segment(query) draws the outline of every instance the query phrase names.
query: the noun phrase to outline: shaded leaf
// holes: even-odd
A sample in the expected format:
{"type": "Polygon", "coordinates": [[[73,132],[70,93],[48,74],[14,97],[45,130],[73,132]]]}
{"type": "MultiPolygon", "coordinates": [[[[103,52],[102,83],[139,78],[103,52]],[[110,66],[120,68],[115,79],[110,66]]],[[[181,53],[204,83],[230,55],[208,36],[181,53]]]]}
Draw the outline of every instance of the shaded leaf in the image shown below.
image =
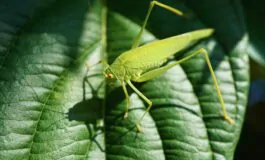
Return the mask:
{"type": "Polygon", "coordinates": [[[248,48],[248,53],[249,55],[253,60],[264,68],[265,64],[265,43],[264,45],[265,38],[265,34],[264,36],[265,30],[264,31],[265,26],[264,19],[265,18],[265,14],[263,6],[264,6],[264,1],[259,0],[257,1],[243,0],[244,10],[245,8],[247,26],[249,30],[250,42],[248,48]]]}

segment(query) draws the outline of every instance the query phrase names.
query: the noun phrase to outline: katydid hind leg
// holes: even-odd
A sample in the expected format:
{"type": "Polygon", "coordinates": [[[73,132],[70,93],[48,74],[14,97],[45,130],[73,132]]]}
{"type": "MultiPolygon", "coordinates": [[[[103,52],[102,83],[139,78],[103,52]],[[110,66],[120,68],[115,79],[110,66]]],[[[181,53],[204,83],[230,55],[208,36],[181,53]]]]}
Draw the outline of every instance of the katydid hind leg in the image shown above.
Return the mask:
{"type": "Polygon", "coordinates": [[[213,80],[218,96],[221,106],[224,118],[226,120],[231,124],[234,124],[235,123],[233,119],[229,116],[225,106],[222,94],[216,77],[211,64],[210,59],[206,50],[204,49],[200,49],[193,54],[195,55],[200,53],[204,55],[206,61],[211,74],[211,76],[213,80]]]}
{"type": "Polygon", "coordinates": [[[180,11],[174,8],[164,4],[160,2],[153,0],[155,1],[151,1],[149,6],[148,11],[143,24],[140,31],[134,41],[132,46],[132,50],[133,48],[137,48],[139,45],[141,37],[143,33],[143,31],[146,26],[148,20],[150,16],[152,10],[155,5],[156,5],[167,10],[172,12],[178,15],[183,16],[183,13],[180,11]]]}
{"type": "MultiPolygon", "coordinates": [[[[138,82],[144,82],[152,79],[159,76],[168,70],[177,65],[188,60],[196,55],[201,53],[201,51],[198,51],[188,56],[183,58],[178,61],[174,62],[162,67],[160,67],[156,69],[154,69],[141,75],[136,79],[133,79],[133,81],[138,82]]],[[[207,56],[209,55],[206,52],[207,56]]]]}
{"type": "Polygon", "coordinates": [[[152,102],[142,93],[132,84],[130,80],[128,80],[126,81],[129,86],[145,101],[148,105],[148,106],[144,113],[140,118],[138,122],[136,124],[137,129],[140,133],[141,131],[141,122],[146,114],[148,113],[152,106],[152,102]]]}
{"type": "Polygon", "coordinates": [[[153,70],[146,73],[142,75],[137,79],[133,80],[136,82],[142,82],[147,81],[156,77],[162,74],[168,70],[176,65],[177,65],[186,61],[199,54],[203,54],[207,63],[207,65],[210,71],[212,79],[213,79],[214,85],[216,89],[221,106],[224,118],[226,120],[231,124],[235,123],[233,119],[229,117],[227,110],[226,110],[222,94],[221,93],[218,83],[211,64],[207,51],[204,49],[202,48],[198,50],[178,61],[174,62],[170,64],[153,70]]]}
{"type": "Polygon", "coordinates": [[[228,121],[230,124],[234,124],[234,120],[229,116],[225,106],[222,94],[218,84],[217,79],[216,77],[210,61],[207,51],[204,49],[202,48],[192,53],[188,56],[176,62],[176,64],[178,64],[186,61],[199,54],[203,54],[204,56],[208,67],[216,89],[221,107],[223,113],[224,119],[228,121]]]}

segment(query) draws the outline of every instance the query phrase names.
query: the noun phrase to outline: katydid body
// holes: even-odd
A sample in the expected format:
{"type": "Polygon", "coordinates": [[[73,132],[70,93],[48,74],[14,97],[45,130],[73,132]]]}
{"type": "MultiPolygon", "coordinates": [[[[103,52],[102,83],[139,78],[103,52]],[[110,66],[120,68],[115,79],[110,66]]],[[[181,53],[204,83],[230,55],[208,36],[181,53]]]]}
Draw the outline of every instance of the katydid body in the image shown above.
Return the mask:
{"type": "Polygon", "coordinates": [[[127,51],[123,53],[112,63],[110,67],[112,72],[115,74],[117,79],[121,81],[131,80],[137,82],[142,82],[147,80],[142,79],[142,76],[149,71],[159,68],[162,64],[166,62],[169,57],[175,54],[179,51],[188,46],[193,42],[200,39],[207,37],[212,34],[213,30],[211,29],[202,29],[204,30],[199,30],[172,37],[150,43],[140,47],[127,51]]]}
{"type": "Polygon", "coordinates": [[[104,73],[106,78],[114,78],[118,80],[121,84],[125,94],[127,102],[127,109],[125,113],[125,119],[128,115],[128,110],[130,103],[129,96],[126,87],[126,83],[149,105],[145,112],[139,120],[137,124],[137,128],[140,132],[140,124],[142,120],[145,115],[150,109],[153,103],[135,87],[130,81],[138,82],[142,82],[147,81],[156,77],[162,74],[168,70],[176,65],[186,61],[194,56],[200,54],[204,55],[216,88],[220,102],[223,112],[224,117],[228,122],[233,123],[233,120],[229,117],[225,108],[223,99],[213,70],[207,53],[205,49],[200,49],[178,61],[162,66],[168,59],[171,56],[178,53],[178,52],[187,47],[193,43],[201,39],[208,37],[213,33],[213,29],[203,29],[194,31],[160,40],[149,43],[143,46],[138,47],[141,36],[153,7],[157,5],[168,10],[177,14],[182,15],[182,13],[175,9],[156,1],[152,1],[145,20],[144,24],[141,29],[132,46],[132,49],[121,54],[111,65],[105,64],[106,66],[104,73]]]}

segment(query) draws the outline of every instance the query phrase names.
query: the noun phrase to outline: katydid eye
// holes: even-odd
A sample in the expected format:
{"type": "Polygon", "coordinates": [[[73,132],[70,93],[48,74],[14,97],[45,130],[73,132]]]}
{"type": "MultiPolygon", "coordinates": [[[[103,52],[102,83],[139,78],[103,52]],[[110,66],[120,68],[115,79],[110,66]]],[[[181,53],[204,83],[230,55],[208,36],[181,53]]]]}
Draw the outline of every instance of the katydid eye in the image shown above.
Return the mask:
{"type": "Polygon", "coordinates": [[[110,74],[105,74],[105,77],[108,78],[113,78],[113,74],[109,73],[110,74]]]}

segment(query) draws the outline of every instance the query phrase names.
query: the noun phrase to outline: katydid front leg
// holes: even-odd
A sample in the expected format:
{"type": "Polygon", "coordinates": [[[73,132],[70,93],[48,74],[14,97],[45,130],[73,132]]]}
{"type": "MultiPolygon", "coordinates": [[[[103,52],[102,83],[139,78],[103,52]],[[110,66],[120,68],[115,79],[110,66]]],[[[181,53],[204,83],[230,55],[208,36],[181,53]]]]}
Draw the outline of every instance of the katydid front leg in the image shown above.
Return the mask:
{"type": "Polygon", "coordinates": [[[142,131],[141,128],[141,122],[144,117],[151,108],[152,104],[152,102],[142,93],[132,84],[130,80],[128,80],[126,81],[129,86],[143,99],[147,104],[148,102],[148,107],[145,111],[145,112],[140,118],[138,122],[136,123],[137,131],[141,132],[142,131]]]}
{"type": "Polygon", "coordinates": [[[130,100],[127,89],[126,90],[125,82],[123,81],[121,81],[122,86],[126,99],[127,104],[126,105],[126,110],[124,115],[124,119],[128,117],[128,113],[130,105],[130,100]]]}

